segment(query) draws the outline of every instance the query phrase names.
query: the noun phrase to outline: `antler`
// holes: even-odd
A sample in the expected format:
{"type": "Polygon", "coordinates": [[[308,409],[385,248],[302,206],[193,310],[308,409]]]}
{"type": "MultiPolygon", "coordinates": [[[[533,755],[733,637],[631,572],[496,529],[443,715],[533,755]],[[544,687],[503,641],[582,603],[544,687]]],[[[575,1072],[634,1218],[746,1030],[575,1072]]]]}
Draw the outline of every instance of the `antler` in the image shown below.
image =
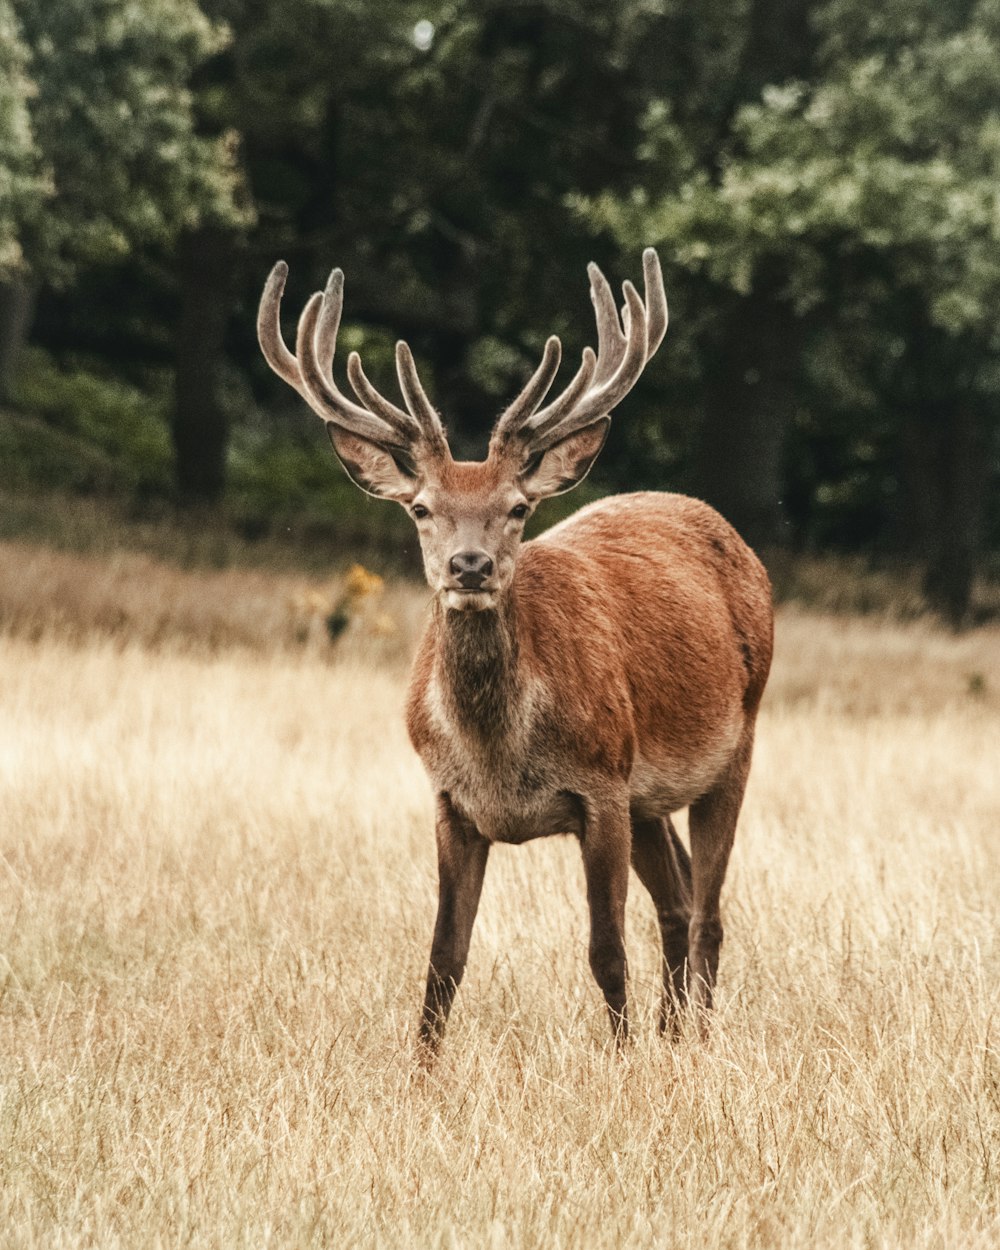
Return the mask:
{"type": "Polygon", "coordinates": [[[533,451],[543,451],[573,431],[610,412],[629,392],[665,336],[668,320],[667,304],[659,260],[654,248],[646,248],[643,254],[645,304],[630,280],[623,283],[624,303],[621,322],[609,283],[595,263],[588,266],[598,334],[598,354],[585,347],[580,368],[564,391],[544,408],[537,410],[555,378],[562,350],[559,339],[553,335],[546,343],[541,363],[525,387],[498,422],[491,440],[490,453],[500,454],[508,448],[515,437],[533,451]]]}
{"type": "Polygon", "coordinates": [[[385,447],[406,451],[419,441],[436,454],[448,454],[446,437],[439,418],[420,383],[409,347],[401,340],[396,347],[397,372],[407,411],[396,406],[378,392],[364,373],[358,352],[351,352],[346,367],[351,386],[361,403],[356,403],[342,393],[333,379],[332,365],[343,308],[344,274],[339,268],[332,270],[324,292],[316,292],[308,301],[298,322],[295,356],[287,349],[280,330],[280,306],[289,266],[280,260],[272,269],[262,295],[257,322],[258,338],[263,354],[274,371],[294,388],[324,420],[385,447]]]}

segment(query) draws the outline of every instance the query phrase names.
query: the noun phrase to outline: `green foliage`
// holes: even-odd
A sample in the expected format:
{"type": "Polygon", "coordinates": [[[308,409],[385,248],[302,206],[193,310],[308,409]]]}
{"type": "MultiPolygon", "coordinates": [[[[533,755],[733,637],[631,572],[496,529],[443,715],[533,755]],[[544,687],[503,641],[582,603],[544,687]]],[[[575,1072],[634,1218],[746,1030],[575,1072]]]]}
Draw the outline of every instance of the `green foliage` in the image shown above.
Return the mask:
{"type": "Polygon", "coordinates": [[[48,194],[35,197],[21,225],[22,244],[31,264],[51,280],[66,283],[79,267],[119,260],[137,246],[168,243],[180,231],[206,219],[231,220],[245,216],[237,208],[236,135],[209,137],[196,133],[190,80],[197,67],[225,44],[225,29],[208,21],[193,0],[13,0],[14,10],[31,53],[28,70],[34,85],[28,107],[48,194]]]}
{"type": "Polygon", "coordinates": [[[743,110],[733,136],[743,154],[728,163],[719,189],[700,185],[675,224],[694,250],[701,244],[714,276],[749,291],[756,266],[777,248],[788,264],[788,294],[802,312],[829,298],[829,276],[819,252],[832,247],[880,257],[894,287],[918,291],[933,323],[946,333],[994,336],[1000,280],[1000,205],[996,193],[1000,164],[1000,44],[979,26],[946,37],[939,31],[889,57],[874,54],[836,68],[811,91],[794,86],[768,92],[761,103],[743,110]],[[702,210],[708,227],[699,241],[696,220],[702,210]]]}
{"type": "Polygon", "coordinates": [[[32,88],[26,72],[27,51],[21,39],[10,0],[0,0],[0,276],[20,266],[22,259],[19,232],[19,226],[31,202],[40,196],[42,188],[35,166],[37,156],[29,118],[28,103],[32,88]]]}
{"type": "MultiPolygon", "coordinates": [[[[14,489],[62,489],[82,493],[116,493],[134,500],[171,494],[172,458],[168,420],[170,399],[168,375],[148,373],[141,386],[125,382],[78,361],[56,365],[47,354],[33,349],[25,355],[15,396],[19,408],[34,415],[29,419],[6,415],[0,447],[10,458],[4,481],[14,489]]],[[[301,412],[292,428],[278,429],[256,423],[239,425],[230,446],[228,500],[232,513],[264,533],[285,518],[311,517],[315,522],[341,520],[353,531],[364,527],[371,513],[377,513],[377,527],[386,534],[410,534],[410,523],[401,512],[395,527],[396,509],[374,506],[341,472],[327,440],[307,411],[301,412]]]]}
{"type": "Polygon", "coordinates": [[[229,462],[230,500],[238,507],[265,518],[307,512],[335,515],[343,511],[354,511],[358,491],[340,472],[325,436],[309,439],[305,433],[273,433],[243,428],[237,431],[232,443],[229,462]]]}
{"type": "MultiPolygon", "coordinates": [[[[593,332],[583,267],[594,258],[614,280],[637,275],[639,249],[658,243],[666,272],[672,325],[663,349],[617,417],[599,467],[602,486],[687,488],[719,504],[756,541],[792,540],[804,547],[905,548],[924,557],[935,544],[973,549],[985,522],[1000,534],[995,410],[1000,402],[1000,197],[1000,11],[993,0],[941,5],[928,0],[629,0],[616,6],[581,0],[486,6],[462,0],[74,0],[0,0],[0,161],[0,270],[22,244],[31,262],[68,291],[61,301],[43,293],[41,338],[65,355],[77,347],[136,378],[163,378],[174,347],[179,293],[189,329],[178,375],[187,380],[189,428],[212,432],[219,465],[229,424],[229,500],[250,529],[289,524],[293,513],[401,545],[411,540],[396,513],[353,493],[288,390],[266,370],[253,339],[253,310],[265,272],[279,255],[291,261],[288,320],[336,263],[349,277],[339,360],[357,347],[377,385],[393,394],[392,341],[407,338],[460,455],[481,455],[490,423],[534,366],[549,332],[563,337],[567,372],[593,332]],[[221,395],[212,427],[196,411],[202,374],[247,378],[245,391],[221,395]],[[224,235],[227,249],[211,281],[175,240],[224,235]],[[76,292],[99,292],[92,313],[73,307],[76,292]],[[193,308],[215,339],[191,331],[193,308]],[[295,404],[294,427],[276,415],[295,404]]],[[[118,402],[119,447],[91,398],[68,424],[44,395],[25,392],[24,402],[120,466],[157,491],[167,483],[164,390],[157,380],[151,410],[160,444],[144,444],[134,404],[118,402]]]]}
{"type": "Polygon", "coordinates": [[[883,9],[867,24],[850,4],[830,4],[823,10],[829,34],[813,81],[774,84],[736,113],[718,171],[698,165],[672,192],[653,202],[641,194],[623,202],[606,198],[595,214],[632,245],[641,237],[668,240],[679,264],[745,296],[756,289],[762,272],[780,264],[784,294],[799,315],[843,299],[842,279],[847,259],[866,260],[881,277],[864,293],[874,300],[902,287],[921,293],[933,324],[949,334],[974,333],[994,340],[1000,273],[1000,48],[992,6],[978,6],[966,26],[949,32],[954,13],[945,7],[932,10],[915,0],[883,9]],[[873,48],[873,25],[889,50],[873,48]]]}
{"type": "MultiPolygon", "coordinates": [[[[23,482],[49,488],[62,484],[71,489],[117,489],[132,493],[166,492],[169,485],[172,459],[166,418],[168,380],[163,376],[149,375],[141,388],[80,364],[58,367],[44,352],[32,351],[26,354],[15,395],[19,407],[36,417],[30,426],[40,438],[39,446],[17,470],[23,482]],[[75,457],[81,457],[82,470],[72,463],[75,457]],[[53,454],[51,466],[44,465],[49,451],[53,454]]],[[[7,435],[12,438],[23,426],[12,421],[7,435]]]]}
{"type": "Polygon", "coordinates": [[[107,455],[84,440],[32,418],[22,417],[9,412],[0,412],[0,485],[4,490],[20,492],[57,491],[86,495],[92,494],[111,495],[125,492],[132,484],[107,455]]]}
{"type": "Polygon", "coordinates": [[[676,176],[651,195],[648,188],[593,198],[581,206],[588,220],[611,229],[624,246],[660,241],[681,270],[681,292],[707,309],[681,337],[692,335],[704,404],[736,413],[768,403],[787,432],[784,509],[813,543],[895,540],[947,564],[958,547],[973,549],[987,498],[983,466],[995,452],[996,409],[1000,401],[1000,196],[1000,19],[994,4],[933,5],[927,0],[896,0],[874,7],[852,0],[808,4],[812,49],[800,67],[772,64],[773,73],[741,100],[730,86],[732,107],[711,159],[705,159],[702,130],[687,125],[681,100],[654,105],[646,121],[648,158],[671,152],[676,176]],[[742,363],[740,342],[751,338],[758,356],[749,369],[742,363]]]}

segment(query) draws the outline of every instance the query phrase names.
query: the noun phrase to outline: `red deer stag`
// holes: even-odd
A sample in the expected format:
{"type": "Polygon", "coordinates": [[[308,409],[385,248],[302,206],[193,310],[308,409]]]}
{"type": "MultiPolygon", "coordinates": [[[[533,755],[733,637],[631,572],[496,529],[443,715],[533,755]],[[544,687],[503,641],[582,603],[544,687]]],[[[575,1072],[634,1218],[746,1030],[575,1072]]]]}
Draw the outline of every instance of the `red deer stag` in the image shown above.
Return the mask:
{"type": "Polygon", "coordinates": [[[413,669],[407,711],[408,731],[436,790],[439,899],[420,1033],[431,1054],[437,1049],[465,965],[490,847],[558,833],[574,833],[581,842],[590,917],[589,960],[619,1041],[628,1034],[624,916],[630,861],[655,904],[662,936],[664,976],[660,1029],[668,1028],[684,1000],[710,1009],[723,934],[718,903],[750,765],[755,720],[772,658],[772,614],[769,582],[760,562],[726,521],[703,502],[676,494],[646,492],[615,496],[590,505],[533,541],[522,543],[524,523],[541,499],[567,491],[583,480],[606,440],[611,412],[628,394],[666,333],[667,307],[657,254],[644,252],[645,302],[626,281],[621,321],[608,283],[595,264],[588,268],[599,339],[561,395],[542,407],[560,364],[560,339],[549,337],[539,367],[495,426],[485,462],[456,462],[405,341],[397,344],[396,363],[405,410],[378,393],[351,352],[346,371],[357,400],[349,399],[333,381],[332,364],[343,302],[343,273],[335,268],[324,292],[312,295],[300,318],[294,357],[282,341],[278,315],[288,267],[277,263],[266,284],[257,321],[261,347],[270,365],[324,419],[336,454],[353,481],[369,494],[401,503],[416,524],[434,607],[413,669]],[[690,856],[674,830],[670,814],[689,806],[690,856]]]}

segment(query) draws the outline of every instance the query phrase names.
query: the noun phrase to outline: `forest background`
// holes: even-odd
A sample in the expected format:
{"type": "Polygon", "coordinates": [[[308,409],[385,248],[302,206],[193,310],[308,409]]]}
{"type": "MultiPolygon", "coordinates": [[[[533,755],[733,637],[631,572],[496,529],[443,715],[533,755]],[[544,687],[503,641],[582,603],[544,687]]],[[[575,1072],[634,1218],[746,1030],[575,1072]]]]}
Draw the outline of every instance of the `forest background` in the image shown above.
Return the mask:
{"type": "Polygon", "coordinates": [[[641,246],[655,244],[664,265],[672,321],[664,347],[616,420],[592,489],[681,488],[716,504],[780,572],[792,556],[843,553],[916,572],[925,601],[956,625],[983,614],[1000,537],[1000,8],[960,0],[652,0],[473,3],[463,0],[0,0],[0,486],[6,500],[2,536],[55,537],[56,499],[86,494],[134,520],[189,514],[203,528],[208,514],[252,543],[292,533],[327,561],[355,555],[414,569],[406,518],[363,499],[336,470],[320,426],[260,360],[254,337],[255,302],[274,259],[290,261],[289,307],[297,309],[335,263],[347,272],[345,347],[359,348],[377,385],[390,390],[392,341],[407,338],[459,454],[480,456],[493,418],[535,365],[547,334],[559,333],[571,361],[593,336],[584,267],[593,258],[616,280],[639,274],[641,246]]]}
{"type": "Polygon", "coordinates": [[[1000,330],[1000,4],[933,0],[505,0],[0,0],[0,1114],[0,1240],[5,1250],[170,1246],[681,1247],[993,1249],[1000,1244],[1000,769],[1000,330]],[[257,298],[276,258],[291,263],[285,328],[335,264],[347,273],[341,360],[356,347],[376,384],[392,395],[392,341],[406,336],[460,455],[482,455],[490,423],[537,363],[547,334],[562,336],[569,370],[595,332],[584,265],[636,280],[644,244],[659,249],[672,313],[666,342],[620,410],[592,478],[538,512],[541,524],[604,490],[685,489],[716,503],[765,555],[779,593],[775,655],[724,901],[727,936],[711,1037],[659,1038],[660,925],[638,881],[628,896],[629,980],[637,1044],[617,1057],[587,958],[588,915],[579,847],[557,837],[492,851],[468,967],[439,1065],[418,1076],[413,1051],[437,893],[433,795],[404,731],[405,673],[428,611],[410,519],[355,489],[336,465],[319,420],[267,368],[254,341],[257,298]]]}

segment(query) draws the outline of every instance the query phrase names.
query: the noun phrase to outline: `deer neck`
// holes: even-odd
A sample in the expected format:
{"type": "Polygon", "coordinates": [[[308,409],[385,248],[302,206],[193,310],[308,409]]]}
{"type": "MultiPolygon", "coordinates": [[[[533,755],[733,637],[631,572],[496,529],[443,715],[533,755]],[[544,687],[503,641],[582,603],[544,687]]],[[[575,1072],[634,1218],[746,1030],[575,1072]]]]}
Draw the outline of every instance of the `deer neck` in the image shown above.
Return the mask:
{"type": "Polygon", "coordinates": [[[467,612],[450,611],[438,606],[436,610],[439,640],[437,677],[449,714],[464,733],[485,742],[503,742],[517,727],[524,691],[524,676],[521,670],[516,605],[513,595],[507,594],[494,610],[467,612]]]}

